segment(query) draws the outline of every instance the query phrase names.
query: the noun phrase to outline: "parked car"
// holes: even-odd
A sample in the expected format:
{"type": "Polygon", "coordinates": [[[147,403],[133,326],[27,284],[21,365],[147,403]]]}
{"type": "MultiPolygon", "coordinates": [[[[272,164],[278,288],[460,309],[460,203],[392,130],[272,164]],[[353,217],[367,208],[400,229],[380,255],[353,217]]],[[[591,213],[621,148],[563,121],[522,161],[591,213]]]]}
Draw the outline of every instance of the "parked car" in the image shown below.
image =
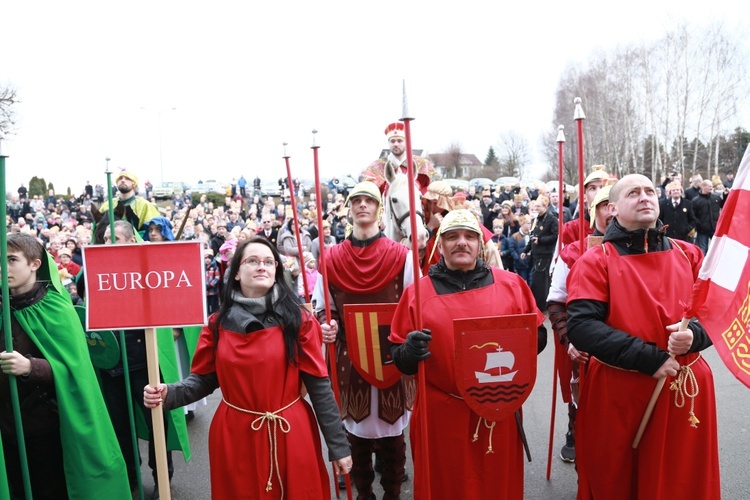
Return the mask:
{"type": "Polygon", "coordinates": [[[509,184],[513,186],[513,187],[517,187],[520,183],[520,179],[513,177],[500,177],[495,180],[495,185],[500,185],[503,189],[505,185],[509,184]]]}
{"type": "Polygon", "coordinates": [[[174,195],[183,196],[185,187],[182,182],[177,182],[167,181],[161,183],[153,189],[153,197],[157,199],[170,199],[174,197],[174,195]]]}
{"type": "Polygon", "coordinates": [[[205,194],[209,193],[213,193],[226,194],[226,186],[222,184],[215,180],[206,180],[198,183],[191,187],[191,193],[205,194]]]}
{"type": "Polygon", "coordinates": [[[466,193],[468,192],[469,182],[465,180],[461,179],[446,178],[442,180],[447,183],[451,186],[452,190],[453,188],[454,193],[460,190],[466,193]]]}
{"type": "Polygon", "coordinates": [[[261,192],[262,196],[280,197],[282,193],[281,194],[281,189],[277,181],[261,181],[261,192]]]}
{"type": "Polygon", "coordinates": [[[481,192],[483,186],[489,186],[489,190],[493,190],[496,182],[488,178],[474,178],[469,181],[469,186],[475,186],[477,193],[481,192]]]}

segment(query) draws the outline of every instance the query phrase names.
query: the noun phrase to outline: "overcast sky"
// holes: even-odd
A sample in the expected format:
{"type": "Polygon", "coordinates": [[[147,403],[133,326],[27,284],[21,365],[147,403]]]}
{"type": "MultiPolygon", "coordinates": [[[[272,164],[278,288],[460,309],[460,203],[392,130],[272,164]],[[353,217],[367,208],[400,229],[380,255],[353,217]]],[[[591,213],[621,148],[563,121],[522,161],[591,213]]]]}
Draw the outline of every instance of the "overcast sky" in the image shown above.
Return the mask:
{"type": "MultiPolygon", "coordinates": [[[[22,102],[17,106],[18,132],[4,141],[9,191],[37,174],[62,191],[69,185],[79,194],[85,182],[104,183],[105,156],[111,158],[110,167],[132,169],[142,181],[179,180],[190,182],[211,179],[227,182],[233,177],[276,179],[285,173],[282,143],[287,142],[294,177],[313,178],[312,129],[317,128],[321,175],[358,174],[386,145],[383,129],[402,115],[402,80],[406,81],[414,148],[441,153],[454,141],[483,161],[490,145],[497,146],[501,134],[510,130],[523,134],[535,149],[541,134],[552,130],[551,118],[559,76],[569,64],[585,61],[592,52],[659,37],[683,21],[699,26],[719,19],[733,29],[746,24],[747,0],[729,0],[709,3],[689,0],[634,0],[617,6],[603,1],[563,2],[414,1],[392,2],[311,1],[250,2],[137,1],[123,2],[37,2],[6,0],[2,8],[0,82],[14,85],[22,102]]],[[[749,116],[746,100],[742,116],[749,116]]]]}

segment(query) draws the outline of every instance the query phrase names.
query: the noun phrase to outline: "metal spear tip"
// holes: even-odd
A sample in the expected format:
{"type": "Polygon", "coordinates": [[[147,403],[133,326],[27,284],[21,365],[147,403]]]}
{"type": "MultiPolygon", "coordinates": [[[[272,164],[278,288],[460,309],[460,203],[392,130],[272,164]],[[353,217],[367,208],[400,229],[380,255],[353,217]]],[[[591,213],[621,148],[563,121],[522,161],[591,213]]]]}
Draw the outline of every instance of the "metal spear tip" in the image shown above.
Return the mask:
{"type": "Polygon", "coordinates": [[[585,119],[585,115],[581,104],[582,103],[582,99],[580,97],[576,97],[574,100],[575,105],[574,120],[580,120],[585,119]]]}
{"type": "Polygon", "coordinates": [[[313,143],[312,148],[317,147],[316,140],[316,135],[318,132],[317,128],[312,130],[313,138],[313,143]]]}
{"type": "Polygon", "coordinates": [[[406,91],[405,80],[402,80],[402,117],[399,121],[404,121],[413,120],[414,118],[409,116],[408,103],[406,91]]]}
{"type": "Polygon", "coordinates": [[[288,143],[287,142],[283,142],[283,150],[284,156],[282,157],[286,158],[288,157],[287,152],[287,147],[288,143]]]}
{"type": "Polygon", "coordinates": [[[557,137],[556,142],[565,142],[564,127],[564,125],[559,125],[558,128],[558,133],[557,137]]]}

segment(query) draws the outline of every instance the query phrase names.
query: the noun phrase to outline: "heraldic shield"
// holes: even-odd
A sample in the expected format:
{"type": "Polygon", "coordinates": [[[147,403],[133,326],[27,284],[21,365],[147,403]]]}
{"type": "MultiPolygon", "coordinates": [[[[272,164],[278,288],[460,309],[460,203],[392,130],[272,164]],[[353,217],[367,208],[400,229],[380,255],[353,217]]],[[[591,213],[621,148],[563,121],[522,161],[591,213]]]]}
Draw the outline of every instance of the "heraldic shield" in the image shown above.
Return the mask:
{"type": "Polygon", "coordinates": [[[390,351],[390,343],[387,339],[390,333],[390,327],[397,303],[387,303],[385,304],[350,304],[344,306],[344,322],[349,356],[354,367],[367,382],[380,389],[385,389],[392,386],[402,377],[402,373],[398,370],[393,361],[390,351]]]}
{"type": "Polygon", "coordinates": [[[455,362],[455,373],[457,388],[469,408],[483,418],[490,421],[499,421],[513,414],[528,397],[535,383],[537,367],[537,317],[533,314],[461,319],[454,320],[455,362]]]}

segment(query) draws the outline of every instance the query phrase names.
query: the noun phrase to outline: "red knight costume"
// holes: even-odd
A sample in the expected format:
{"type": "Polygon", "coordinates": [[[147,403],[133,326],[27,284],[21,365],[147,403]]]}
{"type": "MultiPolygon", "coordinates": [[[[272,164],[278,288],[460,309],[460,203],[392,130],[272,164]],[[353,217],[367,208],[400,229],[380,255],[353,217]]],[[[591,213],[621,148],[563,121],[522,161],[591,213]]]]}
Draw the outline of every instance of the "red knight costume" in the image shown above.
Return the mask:
{"type": "Polygon", "coordinates": [[[682,368],[677,378],[669,377],[665,389],[661,392],[638,449],[630,447],[657,381],[651,377],[667,359],[668,326],[680,321],[702,260],[701,251],[693,245],[666,239],[660,229],[627,231],[614,220],[605,234],[604,244],[583,254],[573,267],[568,278],[568,336],[575,347],[592,355],[581,392],[576,429],[576,459],[579,476],[578,499],[606,498],[615,499],[720,498],[716,410],[712,372],[698,352],[711,344],[700,323],[692,320],[689,328],[694,334],[693,344],[687,354],[675,357],[682,368]]]}
{"type": "MultiPolygon", "coordinates": [[[[418,393],[410,435],[415,469],[414,498],[424,498],[425,467],[429,465],[430,489],[435,498],[493,498],[522,499],[524,482],[523,444],[516,421],[512,416],[493,424],[478,417],[460,397],[454,374],[454,343],[453,320],[457,318],[471,318],[479,315],[488,316],[536,313],[539,326],[545,319],[536,307],[533,295],[524,281],[518,275],[494,268],[488,268],[482,263],[480,267],[490,274],[492,284],[456,293],[438,294],[434,285],[435,273],[442,265],[433,266],[429,276],[418,280],[424,312],[423,328],[431,330],[430,356],[425,362],[426,394],[418,393]],[[429,440],[430,459],[421,455],[420,441],[429,440]],[[419,413],[428,410],[428,429],[422,428],[419,413]],[[494,452],[487,453],[490,446],[494,452]]],[[[415,329],[415,316],[414,289],[412,285],[405,291],[394,316],[390,340],[395,344],[403,344],[409,332],[415,329]]]]}

